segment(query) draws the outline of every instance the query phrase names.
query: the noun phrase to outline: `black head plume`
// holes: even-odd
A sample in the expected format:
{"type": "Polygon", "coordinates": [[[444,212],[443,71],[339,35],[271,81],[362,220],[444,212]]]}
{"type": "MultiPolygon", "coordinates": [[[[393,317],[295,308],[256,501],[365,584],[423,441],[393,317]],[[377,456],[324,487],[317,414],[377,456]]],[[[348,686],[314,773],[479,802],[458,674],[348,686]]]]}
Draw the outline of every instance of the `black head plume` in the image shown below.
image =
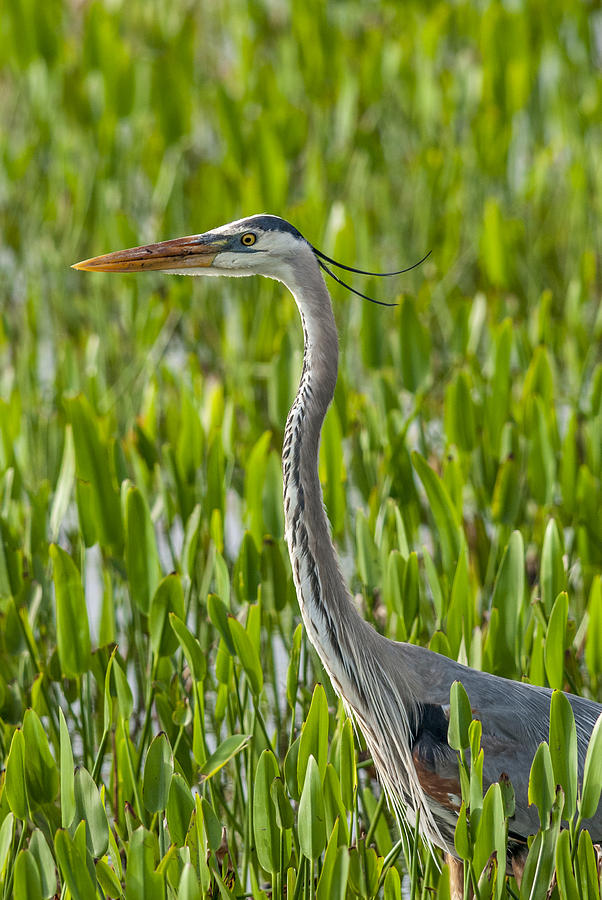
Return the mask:
{"type": "Polygon", "coordinates": [[[327,256],[312,245],[310,245],[316,255],[318,263],[327,274],[344,287],[353,293],[380,306],[392,307],[398,305],[395,303],[388,303],[377,300],[355,289],[340,279],[326,264],[326,262],[345,270],[358,274],[376,277],[388,277],[405,273],[421,265],[431,254],[430,249],[424,257],[414,264],[400,270],[386,273],[363,270],[343,264],[327,256]]]}

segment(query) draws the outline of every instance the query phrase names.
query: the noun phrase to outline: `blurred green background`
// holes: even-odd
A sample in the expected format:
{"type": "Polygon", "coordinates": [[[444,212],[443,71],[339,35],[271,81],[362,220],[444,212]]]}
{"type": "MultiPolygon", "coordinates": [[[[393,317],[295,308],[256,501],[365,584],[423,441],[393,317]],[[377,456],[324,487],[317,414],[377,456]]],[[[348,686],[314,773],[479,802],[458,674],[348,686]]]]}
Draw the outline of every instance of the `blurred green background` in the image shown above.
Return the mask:
{"type": "MultiPolygon", "coordinates": [[[[282,532],[279,463],[283,425],[300,370],[302,345],[295,306],[282,286],[265,280],[89,275],[70,270],[70,263],[106,251],[202,231],[244,215],[268,211],[291,220],[313,244],[344,262],[379,271],[402,267],[433,251],[425,265],[398,279],[353,278],[356,287],[399,307],[377,308],[331,284],[342,344],[340,383],[325,428],[321,465],[326,503],[351,583],[371,621],[391,637],[409,638],[492,671],[602,697],[602,322],[600,252],[602,245],[602,15],[597,3],[548,0],[437,2],[111,0],[107,3],[4,0],[0,17],[0,518],[5,550],[0,567],[2,754],[41,683],[64,709],[48,542],[57,539],[74,557],[86,588],[94,648],[118,642],[143,710],[151,667],[163,705],[152,712],[165,728],[170,704],[187,703],[187,692],[164,687],[175,670],[156,668],[146,620],[149,598],[137,608],[119,503],[119,487],[132,480],[150,509],[158,545],[147,587],[172,569],[182,577],[189,619],[210,661],[205,702],[208,730],[221,739],[246,723],[224,718],[219,692],[233,672],[212,674],[218,635],[206,614],[207,591],[215,591],[238,614],[261,593],[262,653],[280,641],[288,654],[296,609],[282,532]],[[410,452],[418,449],[448,493],[455,525],[450,550],[410,452]],[[90,477],[77,436],[91,433],[99,467],[90,477]],[[514,529],[511,581],[495,580],[514,529]],[[27,619],[35,654],[16,625],[27,619]],[[568,615],[555,598],[568,588],[568,615]]],[[[264,705],[286,741],[288,710],[278,708],[282,676],[274,659],[266,664],[264,705]]],[[[79,758],[92,769],[95,727],[70,710],[70,731],[85,738],[79,758]]],[[[323,678],[317,659],[307,655],[299,700],[306,711],[314,678],[323,678]]],[[[179,743],[179,763],[194,781],[190,739],[179,743]]],[[[88,701],[102,693],[106,660],[90,679],[88,701]]]]}

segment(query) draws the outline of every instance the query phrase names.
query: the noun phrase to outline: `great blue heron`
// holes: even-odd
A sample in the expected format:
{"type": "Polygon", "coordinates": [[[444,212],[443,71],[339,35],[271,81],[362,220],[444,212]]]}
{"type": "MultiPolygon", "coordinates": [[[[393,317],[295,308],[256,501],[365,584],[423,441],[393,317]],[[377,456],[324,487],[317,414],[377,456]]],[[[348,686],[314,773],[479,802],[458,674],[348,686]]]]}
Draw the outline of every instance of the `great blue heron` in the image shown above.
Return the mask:
{"type": "MultiPolygon", "coordinates": [[[[535,750],[548,736],[551,692],[545,688],[516,682],[471,669],[426,648],[386,639],[364,621],[356,610],[340,569],[323,503],[318,471],[318,449],[322,424],[335,390],[338,364],[338,337],[329,294],[320,269],[334,275],[326,264],[342,266],[313,247],[292,224],[276,216],[256,214],[201,234],[111,253],[78,263],[75,268],[104,272],[134,272],[152,270],[189,275],[267,276],[283,283],[292,293],[299,309],[304,337],[303,369],[297,394],[287,419],[282,454],[286,536],[299,605],[307,633],[344,704],[360,726],[386,792],[403,822],[418,815],[423,836],[454,856],[454,833],[461,797],[457,754],[447,743],[450,687],[455,680],[463,682],[475,716],[481,720],[485,786],[499,780],[505,772],[515,789],[516,809],[510,825],[508,866],[524,854],[526,836],[538,830],[537,812],[528,805],[528,778],[535,750]]],[[[582,774],[587,743],[602,706],[577,696],[568,695],[576,720],[579,766],[582,774]]],[[[602,808],[600,804],[595,817],[587,823],[593,839],[602,840],[602,808]]]]}

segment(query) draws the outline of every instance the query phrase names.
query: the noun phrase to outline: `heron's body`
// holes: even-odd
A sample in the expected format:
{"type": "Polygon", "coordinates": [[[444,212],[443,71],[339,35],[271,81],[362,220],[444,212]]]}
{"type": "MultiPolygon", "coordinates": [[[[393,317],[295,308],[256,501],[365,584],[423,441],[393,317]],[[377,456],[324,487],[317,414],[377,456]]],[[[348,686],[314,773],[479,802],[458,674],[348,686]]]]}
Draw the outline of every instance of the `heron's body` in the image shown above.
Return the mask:
{"type": "MultiPolygon", "coordinates": [[[[337,692],[361,728],[385,788],[402,821],[412,822],[419,809],[421,832],[434,843],[453,853],[453,834],[461,802],[457,756],[446,741],[450,687],[457,679],[465,686],[475,716],[481,720],[485,786],[508,775],[516,793],[516,811],[510,826],[510,851],[537,830],[537,812],[528,806],[527,790],[530,767],[538,744],[548,739],[551,691],[472,670],[422,647],[391,641],[377,632],[357,613],[339,567],[324,508],[318,473],[318,447],[323,420],[334,393],[337,376],[338,338],[329,295],[320,270],[320,255],[291,224],[272,216],[254,216],[201,235],[110,254],[78,265],[82,268],[101,271],[133,271],[157,269],[185,274],[265,275],[283,282],[293,294],[299,310],[304,334],[304,361],[299,388],[287,420],[283,448],[284,504],[287,542],[300,609],[309,638],[315,646],[337,692]]],[[[580,776],[582,772],[587,744],[602,705],[568,694],[576,719],[580,776]]],[[[588,824],[593,840],[602,841],[602,808],[600,804],[594,818],[588,824]]]]}

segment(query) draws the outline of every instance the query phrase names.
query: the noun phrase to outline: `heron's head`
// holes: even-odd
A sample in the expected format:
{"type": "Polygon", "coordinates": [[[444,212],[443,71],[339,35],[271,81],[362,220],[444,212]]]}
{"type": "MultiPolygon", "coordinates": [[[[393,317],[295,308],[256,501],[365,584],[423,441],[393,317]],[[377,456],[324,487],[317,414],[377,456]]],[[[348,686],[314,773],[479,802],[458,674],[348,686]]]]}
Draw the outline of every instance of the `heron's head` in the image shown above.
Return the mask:
{"type": "Polygon", "coordinates": [[[214,275],[245,276],[259,274],[282,281],[292,289],[309,272],[318,270],[318,266],[340,284],[361,297],[383,306],[396,305],[373,299],[342,281],[329,267],[327,263],[354,273],[379,277],[402,274],[419,265],[430,255],[430,251],[417,263],[393,272],[371,272],[343,264],[327,256],[307,241],[293,225],[278,216],[260,214],[235,221],[204,233],[114,252],[75,263],[74,269],[103,272],[123,272],[156,271],[187,275],[214,275]]]}
{"type": "Polygon", "coordinates": [[[260,274],[279,279],[284,278],[294,261],[311,260],[315,251],[296,228],[282,218],[270,215],[255,215],[216,228],[208,232],[110,253],[77,263],[72,268],[102,272],[123,272],[156,271],[188,275],[218,275],[241,276],[260,274]]]}

